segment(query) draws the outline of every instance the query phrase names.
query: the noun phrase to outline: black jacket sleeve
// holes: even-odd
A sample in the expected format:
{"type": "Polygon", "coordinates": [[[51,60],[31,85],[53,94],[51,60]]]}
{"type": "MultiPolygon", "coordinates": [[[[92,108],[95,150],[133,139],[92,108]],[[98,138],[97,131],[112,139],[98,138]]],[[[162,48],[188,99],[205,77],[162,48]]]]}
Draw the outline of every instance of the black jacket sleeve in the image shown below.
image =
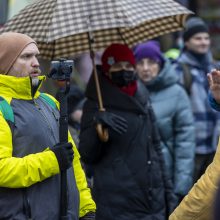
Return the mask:
{"type": "Polygon", "coordinates": [[[79,150],[81,157],[82,161],[88,164],[94,164],[99,161],[100,158],[102,154],[103,148],[103,144],[100,140],[97,133],[95,124],[94,119],[95,112],[99,110],[96,106],[95,102],[88,100],[85,104],[83,110],[83,114],[81,124],[79,148],[79,150]]]}

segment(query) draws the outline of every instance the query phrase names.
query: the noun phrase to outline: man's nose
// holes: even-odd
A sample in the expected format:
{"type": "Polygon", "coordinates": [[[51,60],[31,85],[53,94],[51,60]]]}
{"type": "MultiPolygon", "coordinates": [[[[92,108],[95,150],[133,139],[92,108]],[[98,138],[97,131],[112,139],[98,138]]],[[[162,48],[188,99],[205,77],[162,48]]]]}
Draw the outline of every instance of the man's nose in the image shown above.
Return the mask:
{"type": "Polygon", "coordinates": [[[35,67],[39,67],[40,65],[38,60],[37,57],[33,57],[32,66],[35,67]]]}

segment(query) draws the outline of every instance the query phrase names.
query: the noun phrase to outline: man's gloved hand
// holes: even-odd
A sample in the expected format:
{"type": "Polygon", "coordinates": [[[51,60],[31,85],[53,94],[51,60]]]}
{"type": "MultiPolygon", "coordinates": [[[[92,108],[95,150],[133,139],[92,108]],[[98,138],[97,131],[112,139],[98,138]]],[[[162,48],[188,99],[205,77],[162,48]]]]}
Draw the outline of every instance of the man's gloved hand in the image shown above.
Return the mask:
{"type": "Polygon", "coordinates": [[[57,158],[60,170],[63,171],[71,167],[72,165],[73,157],[74,153],[72,147],[72,143],[59,143],[54,146],[55,147],[50,148],[51,151],[53,151],[57,158]]]}
{"type": "Polygon", "coordinates": [[[94,212],[90,212],[88,213],[84,216],[79,219],[80,220],[95,220],[95,213],[94,212]]]}
{"type": "Polygon", "coordinates": [[[110,128],[116,132],[120,135],[126,132],[127,130],[127,122],[124,118],[113,113],[108,112],[104,111],[100,111],[96,113],[94,117],[95,123],[99,124],[99,123],[103,125],[104,127],[109,128],[110,128]]]}

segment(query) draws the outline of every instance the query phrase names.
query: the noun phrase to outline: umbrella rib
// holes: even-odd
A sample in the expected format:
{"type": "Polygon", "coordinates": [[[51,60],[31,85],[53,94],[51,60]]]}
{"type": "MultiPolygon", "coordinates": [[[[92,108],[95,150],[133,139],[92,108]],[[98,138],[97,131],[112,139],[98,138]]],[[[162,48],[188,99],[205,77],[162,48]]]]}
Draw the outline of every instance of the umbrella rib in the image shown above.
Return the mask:
{"type": "Polygon", "coordinates": [[[120,30],[120,28],[117,28],[117,31],[122,40],[123,40],[124,44],[128,45],[120,30]]]}

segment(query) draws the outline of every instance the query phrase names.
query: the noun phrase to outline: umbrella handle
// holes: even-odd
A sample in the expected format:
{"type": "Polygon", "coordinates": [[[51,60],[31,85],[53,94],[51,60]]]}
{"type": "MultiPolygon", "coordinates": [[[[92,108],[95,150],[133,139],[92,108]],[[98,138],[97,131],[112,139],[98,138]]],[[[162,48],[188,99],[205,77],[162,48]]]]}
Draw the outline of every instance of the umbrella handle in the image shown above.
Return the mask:
{"type": "MultiPolygon", "coordinates": [[[[103,108],[103,103],[101,93],[98,77],[96,69],[96,67],[94,67],[94,74],[96,86],[97,93],[99,106],[99,111],[105,111],[104,106],[103,108]]],[[[101,124],[97,124],[96,129],[99,137],[101,141],[106,142],[108,141],[109,137],[108,130],[107,128],[103,128],[103,125],[101,124]]]]}
{"type": "Polygon", "coordinates": [[[108,129],[107,128],[103,128],[102,123],[101,125],[100,123],[96,125],[96,128],[98,136],[99,137],[101,141],[106,142],[108,141],[109,137],[108,129]]]}
{"type": "MultiPolygon", "coordinates": [[[[90,52],[90,56],[92,61],[94,77],[95,81],[97,96],[98,97],[99,111],[105,111],[104,106],[103,108],[103,103],[102,99],[101,90],[100,88],[98,76],[95,63],[95,57],[92,45],[94,42],[94,41],[91,30],[90,32],[89,30],[88,34],[89,46],[90,52]]],[[[108,129],[107,128],[103,128],[103,125],[99,123],[96,126],[96,130],[99,138],[100,138],[101,141],[106,142],[108,141],[109,137],[108,129]]]]}

